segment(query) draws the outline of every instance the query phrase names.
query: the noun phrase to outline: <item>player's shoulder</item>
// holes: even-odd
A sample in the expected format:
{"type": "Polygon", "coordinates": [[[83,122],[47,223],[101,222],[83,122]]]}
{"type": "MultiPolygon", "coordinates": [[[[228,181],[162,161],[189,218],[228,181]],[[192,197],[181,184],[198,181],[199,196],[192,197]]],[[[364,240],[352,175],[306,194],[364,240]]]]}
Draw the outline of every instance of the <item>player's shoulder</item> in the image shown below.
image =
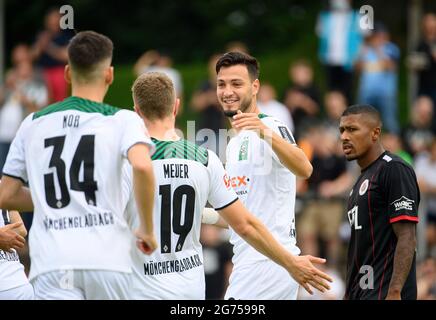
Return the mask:
{"type": "Polygon", "coordinates": [[[96,113],[105,116],[112,116],[118,114],[126,114],[126,112],[134,113],[131,111],[122,109],[105,103],[101,103],[78,97],[72,96],[67,98],[62,101],[54,103],[32,114],[32,120],[35,120],[53,114],[60,112],[63,112],[71,110],[87,113],[96,113]]]}
{"type": "Polygon", "coordinates": [[[293,144],[295,144],[296,143],[294,138],[289,128],[280,120],[272,116],[263,113],[259,113],[258,117],[265,125],[274,131],[278,134],[280,134],[282,138],[293,144]]]}
{"type": "Polygon", "coordinates": [[[414,172],[414,171],[413,167],[399,156],[388,151],[387,150],[379,159],[379,161],[384,168],[383,172],[384,171],[387,172],[391,172],[393,173],[401,171],[399,170],[404,170],[414,172]]]}
{"type": "Polygon", "coordinates": [[[168,141],[160,140],[152,138],[153,143],[155,144],[156,150],[152,156],[152,160],[179,159],[183,159],[198,162],[207,167],[209,162],[209,154],[208,150],[188,140],[182,139],[175,141],[168,141]]]}

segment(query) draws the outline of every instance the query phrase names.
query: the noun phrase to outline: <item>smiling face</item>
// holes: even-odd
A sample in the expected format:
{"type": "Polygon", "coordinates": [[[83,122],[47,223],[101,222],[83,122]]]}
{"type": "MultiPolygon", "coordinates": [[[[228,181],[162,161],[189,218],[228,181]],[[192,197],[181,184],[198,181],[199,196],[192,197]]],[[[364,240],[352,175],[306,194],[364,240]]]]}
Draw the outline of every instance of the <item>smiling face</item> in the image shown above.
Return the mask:
{"type": "Polygon", "coordinates": [[[340,129],[342,146],[345,157],[349,161],[362,159],[366,157],[371,149],[378,140],[381,130],[380,126],[373,119],[369,119],[363,114],[349,114],[341,117],[339,131],[340,129]]]}
{"type": "Polygon", "coordinates": [[[225,114],[233,114],[240,110],[243,112],[249,111],[253,105],[253,101],[255,101],[259,86],[259,80],[255,79],[254,82],[250,77],[247,67],[241,64],[221,68],[217,75],[217,96],[225,114]]]}

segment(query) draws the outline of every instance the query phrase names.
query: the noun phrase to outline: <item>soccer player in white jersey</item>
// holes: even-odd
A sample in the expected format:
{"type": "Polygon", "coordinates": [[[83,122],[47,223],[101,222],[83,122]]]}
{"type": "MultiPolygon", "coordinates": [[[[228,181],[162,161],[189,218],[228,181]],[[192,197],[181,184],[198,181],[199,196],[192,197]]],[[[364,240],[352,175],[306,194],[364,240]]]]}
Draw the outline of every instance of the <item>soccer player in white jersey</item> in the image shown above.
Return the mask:
{"type": "Polygon", "coordinates": [[[67,79],[72,85],[72,96],[28,116],[23,122],[11,146],[3,172],[3,177],[0,187],[0,207],[22,211],[34,210],[33,224],[29,234],[31,264],[30,277],[37,299],[126,299],[130,288],[131,274],[131,258],[129,254],[131,243],[131,233],[124,216],[124,205],[120,186],[122,181],[122,165],[127,158],[133,168],[134,189],[138,203],[140,221],[136,234],[145,253],[151,253],[156,246],[153,230],[152,217],[154,194],[154,178],[150,156],[154,146],[147,134],[144,124],[135,112],[116,108],[103,103],[104,96],[113,80],[113,69],[111,65],[113,46],[112,41],[105,36],[91,31],[77,33],[68,46],[69,60],[65,70],[67,79]],[[28,180],[31,196],[22,184],[28,180]]]}
{"type": "MultiPolygon", "coordinates": [[[[179,138],[175,131],[175,120],[179,104],[175,96],[173,84],[167,76],[159,73],[147,73],[140,76],[135,82],[132,89],[135,108],[143,119],[156,146],[156,151],[152,157],[152,161],[156,179],[154,223],[159,248],[150,256],[141,255],[134,247],[134,279],[132,287],[132,299],[205,299],[205,278],[203,264],[202,248],[199,240],[202,215],[206,202],[210,203],[238,234],[257,250],[284,266],[292,273],[307,278],[309,282],[321,290],[328,287],[327,281],[331,278],[302,261],[298,261],[274,239],[262,223],[246,210],[229,183],[228,177],[217,155],[190,142],[179,138]]],[[[131,198],[126,210],[130,223],[134,228],[137,224],[134,203],[131,198]]],[[[123,186],[127,199],[131,192],[129,170],[126,166],[126,178],[123,186]]]]}
{"type": "MultiPolygon", "coordinates": [[[[290,254],[303,260],[306,265],[325,262],[325,260],[309,256],[298,256],[300,251],[296,244],[295,218],[294,213],[296,176],[307,178],[312,174],[312,167],[302,150],[297,147],[293,137],[288,128],[279,120],[260,113],[256,103],[256,96],[260,86],[258,62],[254,57],[238,52],[231,52],[223,55],[216,64],[217,80],[217,95],[224,112],[230,119],[232,127],[238,131],[237,135],[230,140],[226,150],[226,169],[229,175],[230,184],[249,211],[264,223],[274,236],[287,250],[290,254]]],[[[293,278],[289,277],[288,273],[249,246],[233,229],[230,240],[234,247],[233,267],[225,299],[286,299],[293,300],[297,298],[299,284],[303,286],[310,292],[308,285],[312,282],[292,274],[293,278]]]]}
{"type": "Polygon", "coordinates": [[[24,238],[27,234],[27,231],[23,224],[20,214],[16,211],[9,211],[0,209],[0,300],[34,300],[34,293],[32,285],[30,284],[24,271],[24,266],[20,263],[18,254],[16,249],[24,247],[24,238]]]}

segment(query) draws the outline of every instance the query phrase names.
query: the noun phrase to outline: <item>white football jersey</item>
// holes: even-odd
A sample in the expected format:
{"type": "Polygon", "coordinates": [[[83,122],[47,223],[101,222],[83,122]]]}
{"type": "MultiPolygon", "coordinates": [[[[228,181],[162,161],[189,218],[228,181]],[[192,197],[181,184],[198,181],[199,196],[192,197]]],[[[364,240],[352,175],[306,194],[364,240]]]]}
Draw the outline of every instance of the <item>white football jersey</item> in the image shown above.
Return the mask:
{"type": "Polygon", "coordinates": [[[135,144],[142,143],[154,148],[140,117],[132,111],[118,109],[108,105],[76,97],[70,97],[38,112],[29,115],[23,122],[11,146],[4,169],[4,174],[29,182],[34,208],[33,224],[29,234],[30,257],[32,261],[30,275],[31,279],[39,274],[56,270],[92,269],[125,272],[131,272],[131,260],[129,254],[131,235],[123,214],[125,207],[120,187],[122,182],[122,165],[129,149],[135,144]]]}
{"type": "MultiPolygon", "coordinates": [[[[217,210],[224,208],[237,200],[237,196],[230,186],[226,187],[226,174],[222,164],[216,154],[185,140],[173,141],[160,141],[152,139],[156,145],[156,151],[152,158],[156,182],[154,213],[154,228],[158,246],[155,252],[149,256],[143,254],[134,245],[132,254],[134,262],[134,277],[132,293],[132,299],[205,299],[205,280],[202,249],[200,242],[200,233],[202,212],[208,201],[217,210]]],[[[128,221],[133,229],[139,225],[132,190],[131,165],[126,165],[124,170],[125,176],[123,187],[128,203],[126,212],[128,221]]]]}
{"type": "MultiPolygon", "coordinates": [[[[229,177],[229,183],[248,210],[262,221],[277,240],[295,255],[301,253],[296,244],[295,217],[294,211],[296,192],[296,176],[282,165],[279,159],[269,144],[258,136],[255,131],[243,130],[230,140],[226,150],[226,167],[229,177]]],[[[235,267],[268,258],[257,251],[232,230],[230,241],[234,246],[233,262],[235,267]]],[[[287,127],[281,121],[260,113],[259,117],[263,123],[290,143],[295,144],[294,138],[287,127]]]]}
{"type": "MultiPolygon", "coordinates": [[[[14,248],[11,252],[4,251],[0,249],[0,291],[3,291],[11,289],[27,284],[28,280],[24,272],[24,266],[20,263],[18,254],[14,248]]],[[[0,209],[0,228],[6,225],[11,223],[9,212],[5,210],[0,209]]]]}

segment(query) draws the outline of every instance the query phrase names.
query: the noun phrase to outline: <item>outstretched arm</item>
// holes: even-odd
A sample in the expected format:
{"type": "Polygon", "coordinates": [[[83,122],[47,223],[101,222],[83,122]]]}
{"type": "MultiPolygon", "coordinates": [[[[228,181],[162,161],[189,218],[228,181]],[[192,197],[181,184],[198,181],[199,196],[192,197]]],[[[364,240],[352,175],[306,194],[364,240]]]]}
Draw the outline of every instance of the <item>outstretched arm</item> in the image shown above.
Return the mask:
{"type": "Polygon", "coordinates": [[[412,264],[416,246],[416,224],[409,222],[398,222],[391,225],[397,238],[397,245],[395,251],[393,273],[389,286],[388,293],[386,299],[389,300],[401,300],[401,292],[404,284],[408,276],[412,264]]]}
{"type": "Polygon", "coordinates": [[[329,288],[327,281],[331,282],[332,278],[323,272],[314,267],[312,263],[316,263],[320,264],[325,263],[325,259],[322,259],[310,256],[294,256],[281,245],[277,241],[260,220],[248,212],[239,199],[230,205],[219,211],[220,215],[225,219],[232,228],[238,234],[253,247],[258,251],[285,268],[297,282],[307,290],[312,295],[311,286],[323,292],[329,288]]]}

